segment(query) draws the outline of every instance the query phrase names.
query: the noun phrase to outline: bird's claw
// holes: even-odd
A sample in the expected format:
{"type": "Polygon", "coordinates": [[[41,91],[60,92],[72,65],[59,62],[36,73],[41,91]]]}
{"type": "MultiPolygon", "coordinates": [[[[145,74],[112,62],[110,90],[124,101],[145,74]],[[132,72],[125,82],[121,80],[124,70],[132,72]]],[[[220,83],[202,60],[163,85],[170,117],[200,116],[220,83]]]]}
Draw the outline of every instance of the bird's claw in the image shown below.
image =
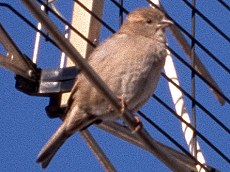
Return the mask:
{"type": "MultiPolygon", "coordinates": [[[[134,117],[136,121],[137,124],[135,128],[130,132],[133,134],[140,130],[141,129],[143,125],[140,119],[137,115],[134,115],[134,117]]],[[[119,97],[121,104],[121,110],[120,111],[121,115],[123,115],[127,106],[124,96],[125,95],[123,95],[119,97]]]]}
{"type": "Polygon", "coordinates": [[[136,121],[137,124],[135,128],[133,128],[135,129],[130,132],[133,134],[134,134],[138,131],[143,127],[143,124],[140,119],[137,115],[134,115],[134,117],[136,121]]]}

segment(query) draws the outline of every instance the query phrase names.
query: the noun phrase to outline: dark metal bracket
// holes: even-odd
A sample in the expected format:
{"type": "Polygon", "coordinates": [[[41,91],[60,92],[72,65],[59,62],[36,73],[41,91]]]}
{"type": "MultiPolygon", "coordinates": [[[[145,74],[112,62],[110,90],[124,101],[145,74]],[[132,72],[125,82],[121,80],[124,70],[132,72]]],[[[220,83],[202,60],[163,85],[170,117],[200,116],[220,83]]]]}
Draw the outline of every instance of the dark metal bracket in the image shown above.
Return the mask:
{"type": "Polygon", "coordinates": [[[0,42],[7,51],[8,52],[7,56],[0,54],[0,66],[1,66],[15,73],[16,74],[15,78],[16,82],[15,86],[17,90],[32,96],[41,96],[50,97],[50,102],[46,109],[47,114],[50,118],[59,117],[60,114],[63,114],[65,107],[60,107],[60,102],[57,101],[57,97],[60,97],[60,93],[70,92],[74,84],[78,71],[76,67],[61,68],[53,69],[41,69],[37,67],[37,65],[32,62],[27,56],[22,53],[10,37],[1,24],[0,25],[0,42]]]}
{"type": "Polygon", "coordinates": [[[69,92],[72,88],[75,81],[75,79],[78,73],[78,71],[76,67],[70,67],[66,68],[48,69],[42,69],[38,70],[38,74],[40,77],[35,81],[25,78],[24,77],[20,75],[16,75],[15,80],[16,78],[16,86],[15,84],[16,89],[29,95],[36,96],[44,96],[49,97],[60,93],[69,92]]]}

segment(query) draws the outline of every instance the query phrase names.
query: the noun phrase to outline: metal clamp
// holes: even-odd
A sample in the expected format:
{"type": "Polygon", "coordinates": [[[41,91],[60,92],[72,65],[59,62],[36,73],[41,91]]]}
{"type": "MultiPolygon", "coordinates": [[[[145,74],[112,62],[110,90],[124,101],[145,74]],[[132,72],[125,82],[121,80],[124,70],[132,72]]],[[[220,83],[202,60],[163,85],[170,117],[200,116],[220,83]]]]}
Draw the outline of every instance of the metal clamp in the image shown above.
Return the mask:
{"type": "Polygon", "coordinates": [[[17,90],[32,96],[43,96],[50,97],[50,104],[46,107],[46,111],[49,117],[53,118],[59,116],[60,113],[63,113],[63,108],[59,106],[58,100],[54,101],[54,96],[55,98],[62,93],[66,92],[70,92],[74,84],[77,74],[79,73],[76,67],[61,68],[55,69],[41,69],[37,67],[37,65],[32,62],[27,56],[22,53],[10,37],[1,24],[0,25],[0,41],[9,54],[5,55],[0,54],[0,65],[16,74],[15,78],[16,82],[15,86],[17,90]]]}

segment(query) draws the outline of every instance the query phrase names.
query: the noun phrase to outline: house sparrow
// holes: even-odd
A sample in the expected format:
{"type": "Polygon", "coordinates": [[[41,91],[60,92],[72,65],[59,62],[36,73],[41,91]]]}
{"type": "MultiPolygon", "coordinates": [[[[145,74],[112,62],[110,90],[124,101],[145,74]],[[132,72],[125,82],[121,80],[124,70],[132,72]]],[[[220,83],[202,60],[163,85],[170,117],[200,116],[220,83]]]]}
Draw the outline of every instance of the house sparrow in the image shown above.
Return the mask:
{"type": "MultiPolygon", "coordinates": [[[[138,111],[143,104],[151,97],[156,87],[163,67],[165,62],[166,52],[165,28],[173,23],[166,18],[161,11],[149,7],[147,8],[141,8],[134,11],[129,14],[118,32],[113,35],[96,48],[88,58],[88,62],[113,92],[115,94],[123,100],[128,110],[132,113],[138,111]]],[[[97,121],[111,120],[115,120],[119,118],[120,114],[114,110],[106,98],[100,94],[81,72],[80,73],[72,90],[67,109],[65,118],[59,128],[44,147],[38,155],[37,162],[42,164],[43,169],[47,167],[51,159],[66,140],[77,131],[82,130],[86,128],[97,121]]]]}

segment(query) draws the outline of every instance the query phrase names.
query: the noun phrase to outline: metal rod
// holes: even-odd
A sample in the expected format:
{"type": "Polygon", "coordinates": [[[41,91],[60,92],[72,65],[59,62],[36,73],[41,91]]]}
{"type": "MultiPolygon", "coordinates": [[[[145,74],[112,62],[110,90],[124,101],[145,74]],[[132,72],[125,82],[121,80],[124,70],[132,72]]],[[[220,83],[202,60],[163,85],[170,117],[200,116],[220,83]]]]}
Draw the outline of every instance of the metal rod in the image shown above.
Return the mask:
{"type": "Polygon", "coordinates": [[[4,59],[4,58],[2,55],[0,59],[1,64],[14,72],[15,74],[20,75],[28,79],[32,80],[36,80],[35,75],[36,77],[36,72],[32,65],[29,63],[20,50],[14,42],[0,23],[0,41],[8,53],[8,57],[4,59]]]}
{"type": "MultiPolygon", "coordinates": [[[[32,59],[33,63],[35,63],[36,65],[38,58],[38,54],[40,43],[41,38],[41,34],[42,26],[40,22],[38,22],[37,27],[38,30],[40,30],[36,32],[34,47],[33,55],[32,59]]],[[[45,11],[45,6],[43,5],[41,5],[41,10],[44,11],[45,11]]]]}
{"type": "MultiPolygon", "coordinates": [[[[62,68],[66,67],[67,59],[66,55],[63,51],[61,54],[60,60],[60,64],[59,67],[62,68]]],[[[70,38],[69,37],[70,30],[68,26],[66,24],[65,27],[65,34],[64,34],[66,39],[70,38]]]]}
{"type": "MultiPolygon", "coordinates": [[[[192,92],[191,94],[193,99],[197,98],[196,97],[196,84],[195,75],[196,77],[194,70],[193,72],[192,70],[191,75],[192,92]]],[[[192,153],[195,158],[197,158],[197,140],[196,133],[194,130],[193,134],[192,143],[192,153]]],[[[196,17],[196,13],[194,9],[192,9],[192,14],[191,27],[191,34],[195,39],[195,35],[196,17]]],[[[192,38],[191,43],[191,54],[192,66],[195,70],[195,42],[192,38]]],[[[192,102],[192,124],[195,129],[196,129],[196,104],[193,100],[192,102]]],[[[194,0],[192,2],[194,8],[196,5],[196,0],[194,0]]]]}
{"type": "Polygon", "coordinates": [[[91,150],[97,158],[100,163],[101,163],[105,170],[105,171],[110,172],[116,172],[116,169],[115,168],[107,157],[103,151],[97,143],[96,141],[87,129],[80,131],[80,133],[82,137],[90,148],[91,150]]]}
{"type": "MultiPolygon", "coordinates": [[[[146,150],[154,155],[154,151],[148,148],[137,136],[132,134],[130,130],[126,127],[125,127],[118,123],[114,122],[105,121],[99,125],[96,125],[97,127],[118,137],[124,140],[141,148],[146,150]]],[[[156,142],[159,146],[160,147],[170,153],[174,158],[174,159],[178,161],[178,163],[181,163],[188,167],[192,171],[196,171],[195,164],[196,164],[195,160],[191,159],[192,158],[188,156],[169,147],[161,143],[156,141],[156,142]]],[[[190,154],[189,152],[186,153],[190,154]]]]}
{"type": "MultiPolygon", "coordinates": [[[[123,13],[124,13],[122,9],[124,8],[120,8],[119,9],[119,21],[120,27],[123,23],[123,13]]],[[[119,0],[119,3],[121,7],[123,7],[123,0],[119,0]]]]}

